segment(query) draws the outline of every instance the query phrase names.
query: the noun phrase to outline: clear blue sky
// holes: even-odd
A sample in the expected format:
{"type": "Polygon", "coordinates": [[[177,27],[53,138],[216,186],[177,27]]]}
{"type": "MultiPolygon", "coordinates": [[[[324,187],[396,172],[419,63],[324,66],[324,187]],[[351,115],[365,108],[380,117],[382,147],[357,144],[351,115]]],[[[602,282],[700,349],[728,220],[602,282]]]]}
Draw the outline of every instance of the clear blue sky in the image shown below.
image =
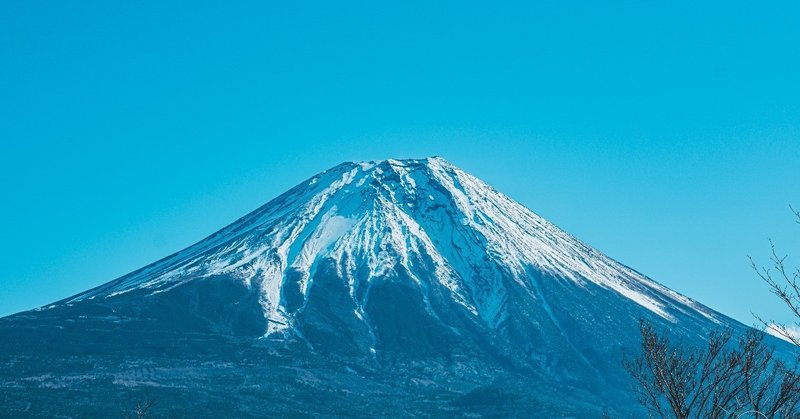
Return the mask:
{"type": "Polygon", "coordinates": [[[800,260],[800,227],[794,224],[787,205],[800,205],[800,7],[795,1],[758,2],[632,1],[597,5],[568,2],[352,2],[347,5],[303,2],[201,3],[85,1],[69,2],[0,2],[0,8],[0,316],[42,305],[118,277],[197,241],[311,175],[343,161],[442,155],[604,252],[667,285],[737,319],[752,323],[751,311],[787,320],[785,313],[748,268],[747,254],[767,259],[769,237],[800,260]]]}

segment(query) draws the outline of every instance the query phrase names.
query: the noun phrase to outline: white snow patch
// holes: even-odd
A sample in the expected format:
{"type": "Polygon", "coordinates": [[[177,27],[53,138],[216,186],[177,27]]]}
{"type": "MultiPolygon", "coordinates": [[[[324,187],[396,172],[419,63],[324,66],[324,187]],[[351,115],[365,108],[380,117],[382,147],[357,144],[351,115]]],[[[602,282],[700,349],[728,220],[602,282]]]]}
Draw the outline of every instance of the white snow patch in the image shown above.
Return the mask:
{"type": "Polygon", "coordinates": [[[776,324],[772,323],[767,325],[766,332],[772,335],[790,343],[800,342],[800,325],[786,326],[783,327],[776,324]]]}

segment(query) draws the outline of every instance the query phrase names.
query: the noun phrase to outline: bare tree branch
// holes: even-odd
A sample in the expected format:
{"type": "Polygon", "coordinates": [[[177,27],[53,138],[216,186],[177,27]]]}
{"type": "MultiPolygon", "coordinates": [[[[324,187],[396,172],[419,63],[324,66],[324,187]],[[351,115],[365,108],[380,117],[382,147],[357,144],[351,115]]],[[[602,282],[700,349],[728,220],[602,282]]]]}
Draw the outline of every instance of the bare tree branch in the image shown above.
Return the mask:
{"type": "Polygon", "coordinates": [[[150,416],[150,410],[156,401],[150,398],[138,401],[132,412],[127,411],[123,411],[121,415],[122,419],[144,419],[150,416]]]}
{"type": "MultiPolygon", "coordinates": [[[[771,267],[758,266],[751,256],[751,266],[761,280],[767,284],[771,292],[779,298],[789,310],[796,321],[791,326],[781,322],[767,321],[757,316],[758,321],[773,332],[800,347],[800,336],[792,332],[792,329],[800,329],[800,267],[790,268],[786,262],[787,256],[778,254],[774,241],[770,240],[771,257],[770,257],[771,267]]],[[[800,224],[800,211],[790,205],[790,209],[797,223],[800,224]]]]}
{"type": "Polygon", "coordinates": [[[791,369],[773,357],[773,353],[763,342],[764,333],[754,329],[735,341],[731,330],[710,333],[705,347],[695,347],[672,343],[666,333],[658,333],[650,322],[642,321],[639,326],[642,338],[641,353],[633,358],[625,357],[623,364],[636,383],[639,399],[652,417],[685,419],[692,418],[737,418],[748,412],[755,412],[768,418],[796,418],[800,413],[797,408],[800,398],[800,377],[796,369],[791,369]]]}

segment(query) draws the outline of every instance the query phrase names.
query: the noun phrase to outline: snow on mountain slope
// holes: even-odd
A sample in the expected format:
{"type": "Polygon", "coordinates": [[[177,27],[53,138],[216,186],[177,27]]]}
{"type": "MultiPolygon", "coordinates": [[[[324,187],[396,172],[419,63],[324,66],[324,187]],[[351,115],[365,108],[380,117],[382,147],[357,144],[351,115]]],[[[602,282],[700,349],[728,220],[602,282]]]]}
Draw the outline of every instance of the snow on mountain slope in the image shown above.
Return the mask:
{"type": "Polygon", "coordinates": [[[184,284],[220,275],[232,276],[250,289],[257,290],[268,325],[267,335],[283,334],[292,328],[308,300],[320,264],[335,267],[336,276],[344,281],[359,318],[364,318],[372,284],[378,278],[401,274],[420,290],[427,307],[431,286],[446,288],[451,300],[492,329],[501,325],[508,315],[508,276],[533,299],[540,298],[539,285],[530,272],[544,273],[580,288],[592,284],[616,293],[670,322],[680,313],[717,322],[716,313],[676,293],[589,247],[478,179],[438,157],[417,160],[391,160],[342,164],[319,174],[197,244],[142,269],[65,301],[69,303],[123,295],[135,290],[144,290],[155,296],[184,284]]]}

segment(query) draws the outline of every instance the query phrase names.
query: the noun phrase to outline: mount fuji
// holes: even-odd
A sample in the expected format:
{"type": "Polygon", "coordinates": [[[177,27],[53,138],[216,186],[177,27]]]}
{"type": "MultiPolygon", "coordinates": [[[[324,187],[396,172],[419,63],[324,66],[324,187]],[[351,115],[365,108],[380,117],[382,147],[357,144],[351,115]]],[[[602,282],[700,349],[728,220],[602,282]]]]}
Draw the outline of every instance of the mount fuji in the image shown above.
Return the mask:
{"type": "Polygon", "coordinates": [[[152,413],[167,416],[460,416],[597,417],[605,412],[615,417],[642,416],[631,384],[620,363],[622,352],[638,350],[638,323],[643,317],[689,342],[702,342],[707,331],[721,327],[744,328],[741,324],[675,292],[586,245],[495,189],[441,158],[342,163],[307,180],[197,244],[111,282],[47,306],[0,319],[0,403],[11,416],[116,416],[144,400],[154,401],[152,413]]]}

